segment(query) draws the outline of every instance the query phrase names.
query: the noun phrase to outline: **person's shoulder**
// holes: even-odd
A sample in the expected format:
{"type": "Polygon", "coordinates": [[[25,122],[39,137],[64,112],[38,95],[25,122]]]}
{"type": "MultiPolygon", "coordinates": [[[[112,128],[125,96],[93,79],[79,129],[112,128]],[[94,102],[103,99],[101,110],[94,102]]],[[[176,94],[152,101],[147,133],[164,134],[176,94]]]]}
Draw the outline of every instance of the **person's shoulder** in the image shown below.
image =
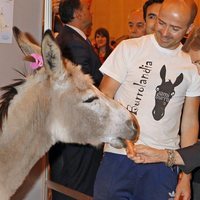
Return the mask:
{"type": "Polygon", "coordinates": [[[64,27],[63,27],[57,35],[56,39],[59,41],[61,40],[61,41],[65,40],[70,37],[71,37],[71,35],[69,31],[64,27]]]}
{"type": "Polygon", "coordinates": [[[188,57],[191,62],[190,56],[188,52],[184,52],[181,48],[180,51],[180,55],[183,57],[188,59],[188,57]]]}
{"type": "Polygon", "coordinates": [[[71,38],[74,34],[73,28],[72,30],[71,28],[67,26],[63,26],[63,27],[60,31],[57,37],[61,37],[66,38],[70,37],[71,38]]]}
{"type": "Polygon", "coordinates": [[[72,31],[67,28],[64,29],[58,34],[56,38],[59,44],[60,43],[64,43],[70,45],[70,44],[74,46],[86,46],[86,43],[83,38],[80,38],[82,37],[77,34],[79,33],[76,33],[76,32],[72,30],[72,31]]]}
{"type": "Polygon", "coordinates": [[[188,66],[188,64],[193,66],[195,64],[193,64],[190,56],[189,53],[185,52],[181,49],[180,48],[179,54],[178,54],[182,60],[184,60],[185,63],[187,63],[188,66]]]}
{"type": "Polygon", "coordinates": [[[148,35],[144,35],[144,36],[137,38],[133,38],[122,41],[122,42],[119,44],[125,48],[140,48],[150,40],[150,36],[148,35]]]}

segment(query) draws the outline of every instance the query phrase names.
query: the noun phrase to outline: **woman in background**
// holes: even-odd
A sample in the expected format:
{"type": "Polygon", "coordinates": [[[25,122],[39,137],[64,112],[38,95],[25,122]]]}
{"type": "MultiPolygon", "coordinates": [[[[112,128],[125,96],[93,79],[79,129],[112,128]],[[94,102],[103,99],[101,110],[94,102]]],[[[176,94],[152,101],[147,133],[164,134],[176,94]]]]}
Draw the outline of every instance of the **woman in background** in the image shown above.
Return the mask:
{"type": "Polygon", "coordinates": [[[101,61],[102,64],[108,56],[109,56],[113,49],[111,48],[110,44],[110,40],[109,31],[108,33],[107,29],[103,28],[98,28],[100,29],[97,29],[95,33],[94,48],[99,57],[101,61]]]}
{"type": "Polygon", "coordinates": [[[199,27],[194,30],[186,41],[182,48],[183,51],[189,53],[192,61],[197,67],[199,75],[200,73],[200,27],[199,27]]]}

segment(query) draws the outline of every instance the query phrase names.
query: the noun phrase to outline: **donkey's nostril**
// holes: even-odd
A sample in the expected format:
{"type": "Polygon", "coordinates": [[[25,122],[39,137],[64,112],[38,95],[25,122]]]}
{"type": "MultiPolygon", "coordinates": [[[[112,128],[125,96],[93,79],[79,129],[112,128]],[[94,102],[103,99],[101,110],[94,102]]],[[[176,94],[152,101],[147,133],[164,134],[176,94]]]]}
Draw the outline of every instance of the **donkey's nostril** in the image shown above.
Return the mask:
{"type": "Polygon", "coordinates": [[[133,127],[134,126],[132,120],[127,120],[126,123],[128,127],[133,127]]]}
{"type": "Polygon", "coordinates": [[[137,118],[133,115],[130,117],[133,119],[126,121],[126,123],[130,129],[130,138],[127,138],[133,141],[136,141],[138,138],[140,130],[140,128],[137,118]]]}
{"type": "Polygon", "coordinates": [[[133,126],[137,131],[138,133],[140,130],[140,128],[139,123],[135,115],[132,115],[132,122],[133,126]]]}

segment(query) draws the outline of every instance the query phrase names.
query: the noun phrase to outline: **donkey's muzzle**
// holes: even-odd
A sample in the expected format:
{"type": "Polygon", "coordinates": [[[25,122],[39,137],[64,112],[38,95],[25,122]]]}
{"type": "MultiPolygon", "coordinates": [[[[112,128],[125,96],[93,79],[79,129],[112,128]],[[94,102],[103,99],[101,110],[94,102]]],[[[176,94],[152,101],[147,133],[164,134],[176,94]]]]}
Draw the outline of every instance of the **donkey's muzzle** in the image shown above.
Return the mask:
{"type": "Polygon", "coordinates": [[[125,122],[128,128],[126,133],[125,133],[123,137],[119,137],[115,138],[112,139],[110,144],[114,147],[119,149],[122,148],[126,148],[127,144],[126,140],[128,140],[132,142],[133,143],[134,143],[138,140],[140,129],[140,128],[137,118],[133,115],[131,115],[131,120],[128,120],[125,122]]]}
{"type": "Polygon", "coordinates": [[[124,138],[127,139],[133,141],[131,142],[136,142],[139,136],[140,131],[140,127],[137,119],[135,115],[131,114],[131,120],[127,121],[127,124],[130,128],[130,135],[129,133],[130,137],[128,138],[124,138]]]}

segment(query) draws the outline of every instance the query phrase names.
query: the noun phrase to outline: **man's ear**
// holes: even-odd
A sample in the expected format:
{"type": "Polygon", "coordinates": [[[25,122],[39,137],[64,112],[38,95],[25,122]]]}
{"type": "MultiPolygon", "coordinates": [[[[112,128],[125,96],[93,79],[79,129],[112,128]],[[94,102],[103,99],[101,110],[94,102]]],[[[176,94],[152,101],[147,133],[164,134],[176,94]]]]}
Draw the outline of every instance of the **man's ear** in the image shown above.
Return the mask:
{"type": "Polygon", "coordinates": [[[74,12],[74,19],[80,19],[81,15],[81,10],[80,9],[76,9],[74,12]]]}
{"type": "Polygon", "coordinates": [[[192,23],[188,28],[186,33],[187,35],[192,31],[194,27],[194,23],[192,23]]]}

